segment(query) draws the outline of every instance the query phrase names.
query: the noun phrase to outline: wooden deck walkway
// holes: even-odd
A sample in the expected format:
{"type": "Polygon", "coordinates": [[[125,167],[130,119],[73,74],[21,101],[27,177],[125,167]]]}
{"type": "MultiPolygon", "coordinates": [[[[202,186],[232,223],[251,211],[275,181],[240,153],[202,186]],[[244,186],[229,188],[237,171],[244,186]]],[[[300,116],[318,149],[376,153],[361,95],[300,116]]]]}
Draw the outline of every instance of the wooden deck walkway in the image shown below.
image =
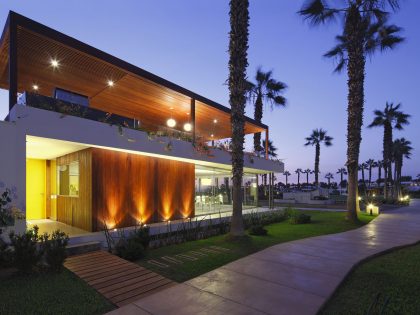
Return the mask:
{"type": "Polygon", "coordinates": [[[142,267],[134,263],[129,262],[116,256],[104,251],[96,251],[89,253],[70,257],[66,259],[64,266],[90,285],[106,298],[119,307],[169,287],[175,284],[175,282],[142,267]]]}

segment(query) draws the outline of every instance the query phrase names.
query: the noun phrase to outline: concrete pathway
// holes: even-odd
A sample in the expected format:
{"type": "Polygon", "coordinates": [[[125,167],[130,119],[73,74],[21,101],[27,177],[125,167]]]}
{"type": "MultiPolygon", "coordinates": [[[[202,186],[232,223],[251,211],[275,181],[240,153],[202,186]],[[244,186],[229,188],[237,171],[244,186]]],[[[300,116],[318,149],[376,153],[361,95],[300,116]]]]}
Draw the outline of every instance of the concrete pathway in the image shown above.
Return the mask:
{"type": "Polygon", "coordinates": [[[315,314],[329,298],[343,279],[360,261],[388,250],[420,241],[420,201],[413,201],[410,207],[382,214],[368,225],[352,231],[310,238],[276,245],[238,260],[198,277],[137,301],[111,313],[114,314],[270,314],[315,314]]]}

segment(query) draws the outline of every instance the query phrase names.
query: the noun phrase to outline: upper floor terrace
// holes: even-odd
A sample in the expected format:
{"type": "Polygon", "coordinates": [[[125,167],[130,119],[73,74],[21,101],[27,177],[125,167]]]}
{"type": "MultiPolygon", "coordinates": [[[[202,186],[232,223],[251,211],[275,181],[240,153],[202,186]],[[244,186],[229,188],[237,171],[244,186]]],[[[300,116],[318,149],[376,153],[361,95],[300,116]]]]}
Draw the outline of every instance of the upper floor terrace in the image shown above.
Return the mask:
{"type": "MultiPolygon", "coordinates": [[[[9,89],[9,111],[17,102],[18,95],[27,92],[24,97],[26,105],[62,112],[81,117],[115,124],[152,133],[176,134],[182,139],[194,141],[213,142],[231,137],[230,109],[191,91],[86,44],[11,11],[3,31],[0,43],[0,88],[9,89]]],[[[265,133],[268,139],[268,127],[245,116],[244,134],[265,133]]]]}

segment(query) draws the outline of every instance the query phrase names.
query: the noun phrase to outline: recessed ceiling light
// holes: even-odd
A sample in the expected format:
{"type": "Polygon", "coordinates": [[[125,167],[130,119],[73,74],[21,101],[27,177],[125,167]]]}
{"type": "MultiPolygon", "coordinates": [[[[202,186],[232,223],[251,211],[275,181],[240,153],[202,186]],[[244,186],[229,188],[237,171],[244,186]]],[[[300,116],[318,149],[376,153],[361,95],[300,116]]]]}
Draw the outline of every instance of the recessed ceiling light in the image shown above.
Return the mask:
{"type": "Polygon", "coordinates": [[[170,107],[170,110],[173,110],[173,107],[170,107]]]}
{"type": "Polygon", "coordinates": [[[190,115],[190,113],[188,112],[185,114],[190,115]]]}
{"type": "Polygon", "coordinates": [[[214,137],[214,134],[209,135],[212,137],[214,137]]]}
{"type": "Polygon", "coordinates": [[[167,126],[172,128],[176,126],[176,121],[172,118],[171,118],[167,120],[167,126]]]}
{"type": "Polygon", "coordinates": [[[58,60],[54,59],[51,60],[51,65],[53,68],[57,68],[59,65],[59,64],[58,60]]]}
{"type": "Polygon", "coordinates": [[[35,84],[32,86],[33,90],[37,91],[39,88],[39,86],[35,84]]]}
{"type": "Polygon", "coordinates": [[[213,122],[216,123],[219,121],[216,119],[214,119],[213,122]]]}
{"type": "Polygon", "coordinates": [[[112,80],[108,80],[107,84],[108,82],[108,86],[112,87],[113,85],[114,87],[114,82],[112,80]]]}
{"type": "Polygon", "coordinates": [[[189,132],[190,131],[192,130],[192,126],[191,123],[185,123],[183,127],[185,131],[189,132]]]}

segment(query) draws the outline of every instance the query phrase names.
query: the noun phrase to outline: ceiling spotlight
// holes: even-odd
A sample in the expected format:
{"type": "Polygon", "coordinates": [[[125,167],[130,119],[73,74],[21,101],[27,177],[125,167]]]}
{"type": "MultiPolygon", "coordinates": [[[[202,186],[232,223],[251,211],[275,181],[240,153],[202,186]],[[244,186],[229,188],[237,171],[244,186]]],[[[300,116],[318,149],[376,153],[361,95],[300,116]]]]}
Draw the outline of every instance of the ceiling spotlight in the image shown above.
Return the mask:
{"type": "Polygon", "coordinates": [[[176,126],[176,121],[172,118],[171,118],[167,120],[167,126],[172,128],[176,126]]]}
{"type": "Polygon", "coordinates": [[[215,119],[214,118],[213,123],[217,123],[218,121],[219,120],[215,119]]]}
{"type": "Polygon", "coordinates": [[[191,123],[185,123],[183,127],[185,131],[189,132],[190,131],[192,130],[192,126],[191,123]]]}
{"type": "Polygon", "coordinates": [[[188,112],[185,114],[190,115],[190,113],[188,112]]]}
{"type": "Polygon", "coordinates": [[[33,90],[37,91],[39,88],[39,86],[35,84],[32,86],[33,90]]]}
{"type": "Polygon", "coordinates": [[[214,134],[209,135],[212,137],[214,137],[214,134]]]}
{"type": "Polygon", "coordinates": [[[112,80],[108,80],[107,85],[108,83],[109,88],[110,87],[114,86],[114,82],[112,80]]]}
{"type": "Polygon", "coordinates": [[[59,65],[59,64],[58,60],[54,59],[51,60],[51,65],[53,68],[57,68],[59,65]]]}

